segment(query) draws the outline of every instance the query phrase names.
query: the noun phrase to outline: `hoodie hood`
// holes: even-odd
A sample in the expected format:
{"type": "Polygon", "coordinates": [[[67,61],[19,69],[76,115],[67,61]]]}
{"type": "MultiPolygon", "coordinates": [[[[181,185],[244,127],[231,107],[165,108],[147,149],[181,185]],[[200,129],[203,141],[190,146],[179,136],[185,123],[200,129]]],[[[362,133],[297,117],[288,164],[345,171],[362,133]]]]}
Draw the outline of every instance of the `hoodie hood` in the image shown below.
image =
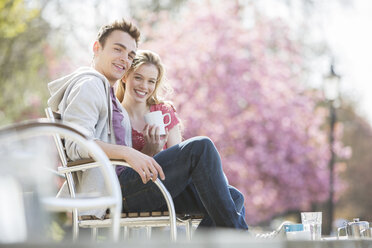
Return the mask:
{"type": "Polygon", "coordinates": [[[90,67],[82,67],[74,72],[68,75],[53,81],[48,84],[48,88],[51,96],[48,100],[48,105],[54,112],[60,111],[59,106],[65,94],[66,90],[74,84],[81,78],[84,76],[94,76],[102,80],[102,81],[105,86],[106,92],[108,92],[110,85],[107,79],[101,74],[97,71],[90,67]]]}
{"type": "MultiPolygon", "coordinates": [[[[112,103],[110,93],[110,84],[104,75],[103,75],[94,69],[90,67],[81,67],[72,73],[68,75],[53,81],[48,84],[48,88],[51,96],[48,100],[48,106],[55,112],[59,112],[63,118],[66,106],[66,100],[69,94],[77,83],[85,78],[94,77],[96,81],[100,80],[105,88],[106,100],[108,108],[108,119],[107,117],[108,134],[111,138],[110,139],[110,143],[117,143],[113,140],[115,140],[114,135],[110,135],[113,133],[112,116],[112,103]]],[[[128,114],[126,110],[121,106],[120,102],[116,99],[119,107],[124,117],[122,124],[126,132],[125,137],[125,141],[128,146],[132,147],[131,132],[131,127],[128,114]]]]}
{"type": "Polygon", "coordinates": [[[106,99],[108,103],[109,112],[108,110],[109,115],[107,120],[107,124],[109,128],[107,133],[110,135],[112,131],[112,107],[110,95],[109,91],[110,87],[110,84],[106,78],[106,77],[94,69],[90,67],[81,67],[69,75],[68,75],[53,81],[48,84],[48,88],[51,96],[48,100],[48,105],[52,110],[52,111],[61,113],[62,117],[65,109],[66,100],[65,99],[75,84],[80,80],[85,77],[90,77],[92,76],[101,80],[104,86],[106,94],[106,99]]]}

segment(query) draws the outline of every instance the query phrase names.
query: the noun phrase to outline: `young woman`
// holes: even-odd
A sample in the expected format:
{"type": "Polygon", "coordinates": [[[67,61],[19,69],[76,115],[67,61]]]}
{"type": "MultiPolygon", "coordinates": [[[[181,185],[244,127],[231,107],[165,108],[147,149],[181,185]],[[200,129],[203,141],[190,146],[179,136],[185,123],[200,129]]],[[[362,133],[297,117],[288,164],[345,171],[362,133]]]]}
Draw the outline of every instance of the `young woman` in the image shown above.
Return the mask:
{"type": "MultiPolygon", "coordinates": [[[[150,51],[138,51],[130,68],[119,82],[117,87],[116,96],[128,113],[132,128],[132,147],[148,155],[153,156],[156,154],[155,159],[167,161],[167,167],[168,177],[178,173],[182,169],[186,169],[188,174],[191,173],[189,169],[183,167],[177,168],[177,163],[173,158],[171,162],[168,157],[161,156],[167,152],[158,153],[164,148],[173,146],[180,143],[182,139],[180,128],[181,125],[174,108],[170,103],[161,101],[159,95],[164,82],[164,68],[158,55],[150,51]],[[161,138],[158,127],[146,125],[144,118],[145,113],[161,110],[163,114],[170,113],[171,117],[171,122],[167,127],[167,134],[161,138]],[[176,173],[171,169],[178,170],[176,173]]],[[[206,216],[199,226],[215,226],[221,225],[210,218],[199,196],[193,181],[183,189],[183,193],[174,198],[174,202],[177,210],[181,212],[184,208],[188,210],[192,209],[196,213],[202,213],[206,216]],[[193,206],[187,204],[192,201],[193,206]]],[[[236,189],[228,184],[226,177],[222,170],[213,168],[208,174],[207,178],[215,178],[211,175],[220,172],[220,176],[217,176],[221,181],[212,187],[219,188],[224,185],[228,191],[229,199],[233,200],[233,212],[237,212],[241,218],[240,222],[246,229],[246,225],[244,220],[245,212],[243,195],[236,189]]],[[[119,178],[125,187],[123,187],[123,196],[127,201],[126,205],[137,204],[147,197],[136,198],[139,192],[131,193],[131,180],[126,180],[132,172],[128,169],[119,174],[119,178]]],[[[171,153],[177,152],[177,158],[191,159],[192,155],[191,153],[185,157],[177,151],[186,149],[188,140],[179,147],[174,147],[167,150],[171,153]]],[[[178,177],[178,181],[167,187],[174,189],[182,188],[184,177],[178,177]]],[[[204,164],[200,164],[196,170],[208,170],[208,166],[204,164]]],[[[205,181],[204,177],[195,177],[196,180],[205,181]]],[[[169,122],[165,116],[164,123],[169,122]]],[[[213,164],[213,160],[208,160],[209,163],[213,164]]],[[[213,196],[213,206],[216,198],[213,196]]],[[[142,190],[145,192],[151,192],[147,190],[142,190]]],[[[199,146],[196,150],[200,150],[199,146]]],[[[230,221],[231,217],[227,217],[230,221]]]]}
{"type": "MultiPolygon", "coordinates": [[[[119,82],[116,93],[117,97],[128,113],[130,118],[132,129],[132,144],[134,148],[148,155],[152,156],[158,153],[164,148],[170,147],[181,142],[182,138],[180,125],[180,121],[174,108],[169,102],[165,102],[161,100],[159,95],[164,83],[164,67],[161,62],[160,58],[156,53],[146,50],[139,50],[137,53],[130,68],[119,82]],[[166,135],[159,135],[159,128],[151,125],[147,125],[144,120],[144,115],[150,112],[161,110],[163,114],[169,113],[171,117],[171,122],[166,128],[166,135]]],[[[167,115],[164,120],[165,124],[169,121],[167,115]]]]}

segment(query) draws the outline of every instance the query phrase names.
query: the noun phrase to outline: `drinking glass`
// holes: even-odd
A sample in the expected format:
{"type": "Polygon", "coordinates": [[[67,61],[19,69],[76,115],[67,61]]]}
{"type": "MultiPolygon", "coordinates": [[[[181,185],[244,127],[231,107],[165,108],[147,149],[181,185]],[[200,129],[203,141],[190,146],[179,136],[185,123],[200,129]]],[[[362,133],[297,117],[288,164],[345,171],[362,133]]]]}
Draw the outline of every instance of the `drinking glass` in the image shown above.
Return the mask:
{"type": "Polygon", "coordinates": [[[312,240],[320,240],[321,238],[321,234],[322,216],[322,212],[302,212],[301,215],[301,220],[304,227],[304,230],[310,231],[311,239],[312,240]]]}

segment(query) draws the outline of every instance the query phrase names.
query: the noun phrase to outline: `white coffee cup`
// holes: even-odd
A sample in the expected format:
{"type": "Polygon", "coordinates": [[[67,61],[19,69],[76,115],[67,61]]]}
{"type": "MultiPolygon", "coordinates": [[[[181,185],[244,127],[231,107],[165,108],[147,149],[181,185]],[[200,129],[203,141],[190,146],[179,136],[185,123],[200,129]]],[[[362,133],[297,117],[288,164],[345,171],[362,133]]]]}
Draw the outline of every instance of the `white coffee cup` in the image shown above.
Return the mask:
{"type": "Polygon", "coordinates": [[[144,118],[146,123],[150,125],[154,125],[159,127],[160,135],[165,135],[166,133],[165,131],[165,127],[169,125],[171,121],[171,118],[170,113],[162,114],[162,111],[155,111],[145,114],[144,118]],[[164,121],[164,117],[167,116],[168,116],[169,120],[165,125],[164,121]]]}

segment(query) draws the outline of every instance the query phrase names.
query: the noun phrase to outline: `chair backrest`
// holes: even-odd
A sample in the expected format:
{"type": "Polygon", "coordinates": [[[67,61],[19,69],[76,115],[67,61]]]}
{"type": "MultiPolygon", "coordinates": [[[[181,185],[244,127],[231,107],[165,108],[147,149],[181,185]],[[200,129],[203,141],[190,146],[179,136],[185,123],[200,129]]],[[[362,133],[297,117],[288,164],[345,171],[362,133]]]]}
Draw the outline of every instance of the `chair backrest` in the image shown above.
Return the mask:
{"type": "MultiPolygon", "coordinates": [[[[55,134],[53,135],[57,150],[63,167],[67,167],[67,158],[62,140],[61,136],[59,134],[55,134]]],[[[49,107],[45,108],[46,117],[52,122],[55,122],[56,118],[58,120],[61,120],[61,116],[59,113],[53,112],[51,108],[49,107]]]]}
{"type": "MultiPolygon", "coordinates": [[[[55,144],[61,161],[62,167],[68,167],[67,165],[68,161],[63,143],[62,138],[59,133],[54,133],[56,134],[53,134],[55,144]]],[[[72,198],[75,198],[76,196],[75,184],[74,179],[72,173],[68,172],[69,173],[65,173],[65,176],[69,191],[72,198]]],[[[45,108],[45,110],[48,120],[55,124],[56,120],[61,120],[61,116],[59,113],[53,112],[51,108],[49,107],[45,108]]],[[[78,213],[76,208],[74,211],[75,212],[73,215],[74,218],[78,218],[78,213]]]]}

